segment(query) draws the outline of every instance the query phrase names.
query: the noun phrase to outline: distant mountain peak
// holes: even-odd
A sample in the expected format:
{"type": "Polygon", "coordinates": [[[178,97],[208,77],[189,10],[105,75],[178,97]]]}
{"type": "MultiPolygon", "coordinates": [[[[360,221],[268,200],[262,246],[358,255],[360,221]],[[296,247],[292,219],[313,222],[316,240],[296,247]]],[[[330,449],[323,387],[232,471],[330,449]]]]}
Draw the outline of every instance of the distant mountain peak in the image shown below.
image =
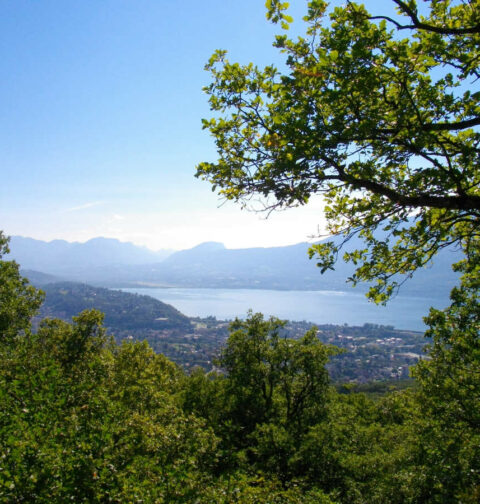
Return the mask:
{"type": "Polygon", "coordinates": [[[103,237],[95,237],[90,239],[83,243],[126,243],[121,241],[115,238],[103,237]]]}
{"type": "Polygon", "coordinates": [[[192,248],[191,250],[213,251],[220,250],[225,250],[225,247],[226,248],[224,244],[219,242],[210,241],[208,242],[204,242],[192,248]]]}

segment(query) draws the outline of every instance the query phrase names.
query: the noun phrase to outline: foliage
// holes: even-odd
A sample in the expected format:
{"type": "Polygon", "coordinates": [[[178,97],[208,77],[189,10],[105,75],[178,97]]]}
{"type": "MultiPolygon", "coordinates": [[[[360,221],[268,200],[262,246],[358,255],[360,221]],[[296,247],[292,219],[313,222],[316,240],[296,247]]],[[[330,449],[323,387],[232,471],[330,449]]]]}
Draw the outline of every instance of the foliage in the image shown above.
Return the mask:
{"type": "MultiPolygon", "coordinates": [[[[459,320],[469,327],[477,320],[469,314],[476,302],[468,288],[471,277],[465,277],[465,296],[460,291],[450,312],[433,314],[436,322],[432,355],[442,350],[445,360],[435,358],[418,366],[420,388],[387,394],[374,401],[359,393],[338,394],[328,385],[327,360],[339,351],[321,343],[315,330],[307,331],[303,338],[292,340],[283,333],[283,322],[250,313],[246,320],[232,322],[228,341],[218,360],[225,372],[194,371],[190,376],[144,343],[113,343],[102,326],[102,314],[86,310],[70,323],[56,319],[45,319],[34,334],[26,327],[17,327],[15,336],[0,342],[0,500],[7,502],[94,502],[322,503],[327,504],[476,502],[478,495],[478,444],[476,384],[468,372],[476,360],[475,345],[469,354],[459,335],[447,340],[449,332],[459,320]],[[439,385],[437,396],[433,381],[439,385]]],[[[475,341],[474,329],[465,338],[475,341]]]]}
{"type": "Polygon", "coordinates": [[[228,375],[227,389],[234,399],[234,413],[242,428],[243,433],[250,433],[257,425],[274,420],[292,429],[302,430],[307,425],[321,417],[328,383],[328,374],[325,367],[329,357],[340,352],[337,348],[322,344],[317,338],[315,328],[311,329],[299,341],[280,336],[280,330],[286,323],[274,318],[265,321],[261,313],[253,314],[251,311],[245,321],[237,319],[230,326],[231,333],[218,362],[228,375]]]}
{"type": "MultiPolygon", "coordinates": [[[[368,295],[376,302],[385,302],[415,270],[428,264],[438,251],[453,244],[462,251],[465,259],[454,267],[464,273],[460,286],[452,291],[452,305],[443,311],[433,309],[426,321],[430,328],[430,359],[420,362],[414,373],[418,380],[417,390],[391,394],[373,406],[356,394],[339,396],[327,402],[326,415],[306,432],[297,451],[289,451],[289,475],[301,474],[341,502],[477,502],[479,497],[479,380],[478,261],[480,196],[479,189],[479,96],[480,3],[476,1],[429,0],[420,4],[415,0],[392,0],[397,14],[369,13],[364,6],[350,1],[331,10],[324,0],[308,0],[304,35],[295,39],[279,34],[274,44],[285,57],[284,69],[229,63],[225,51],[216,51],[207,65],[213,80],[207,88],[214,117],[203,123],[216,140],[218,161],[197,166],[197,176],[210,181],[223,197],[246,205],[259,198],[265,210],[306,204],[313,195],[323,195],[329,234],[342,234],[344,241],[312,246],[311,256],[317,255],[322,271],[332,268],[344,244],[358,233],[365,245],[342,256],[357,268],[349,280],[375,282],[368,295]]],[[[292,23],[286,1],[267,1],[267,17],[287,30],[292,23]]],[[[289,450],[285,431],[277,424],[263,428],[262,437],[279,450],[289,450]]]]}
{"type": "Polygon", "coordinates": [[[419,429],[424,443],[420,461],[428,482],[430,493],[447,500],[470,503],[477,501],[480,495],[480,417],[479,413],[480,397],[480,314],[479,291],[480,283],[478,254],[463,263],[460,267],[464,272],[461,285],[453,290],[451,294],[452,304],[444,311],[432,309],[426,320],[430,327],[427,334],[433,338],[429,350],[430,360],[421,361],[414,370],[414,375],[420,385],[420,396],[421,412],[427,422],[419,429]]]}
{"type": "Polygon", "coordinates": [[[13,261],[7,261],[1,260],[3,256],[9,252],[8,244],[8,240],[0,230],[0,340],[0,344],[12,339],[17,335],[19,331],[28,329],[31,317],[37,312],[43,299],[42,293],[31,286],[26,279],[21,277],[19,273],[19,265],[13,261]]]}
{"type": "Polygon", "coordinates": [[[216,485],[206,489],[203,498],[203,502],[207,502],[213,504],[225,504],[229,503],[248,504],[336,504],[325,493],[320,490],[314,490],[306,491],[300,487],[296,486],[287,489],[282,486],[280,482],[271,477],[267,479],[262,476],[253,477],[249,477],[239,471],[230,477],[221,479],[216,485]]]}
{"type": "MultiPolygon", "coordinates": [[[[427,0],[422,17],[416,1],[391,0],[397,9],[397,17],[370,14],[364,6],[350,1],[330,11],[324,0],[307,1],[304,36],[292,40],[284,34],[277,36],[274,44],[285,57],[285,72],[270,65],[262,69],[251,63],[245,66],[229,62],[224,51],[216,51],[207,65],[213,80],[206,88],[215,117],[203,122],[215,139],[219,156],[215,163],[204,162],[197,167],[197,176],[210,181],[224,198],[247,204],[253,197],[262,197],[267,210],[306,204],[313,194],[323,194],[329,233],[343,235],[346,241],[357,232],[365,242],[365,247],[343,256],[357,267],[351,281],[375,281],[369,295],[376,301],[385,301],[402,280],[397,274],[409,276],[418,268],[429,263],[437,251],[451,244],[459,245],[467,255],[478,247],[480,202],[478,165],[480,134],[475,127],[480,124],[478,92],[480,32],[480,4],[476,1],[427,0]]],[[[317,254],[322,271],[332,267],[342,245],[312,246],[311,255],[317,254]]],[[[288,28],[291,20],[286,13],[288,2],[267,1],[268,18],[288,28]]]]}
{"type": "Polygon", "coordinates": [[[294,476],[296,470],[291,463],[299,445],[311,426],[321,421],[326,415],[326,407],[330,393],[328,375],[325,367],[329,357],[339,353],[339,349],[320,342],[313,327],[301,339],[293,340],[281,334],[285,322],[272,318],[265,320],[262,314],[250,312],[245,320],[236,319],[230,326],[230,335],[217,363],[226,372],[225,376],[195,372],[187,382],[184,406],[188,410],[204,417],[222,440],[221,446],[224,450],[223,467],[255,467],[278,479],[284,484],[294,476]]]}
{"type": "Polygon", "coordinates": [[[143,329],[143,330],[154,329],[160,330],[169,329],[187,331],[192,327],[189,319],[171,306],[149,296],[134,294],[117,290],[102,288],[74,282],[57,282],[43,286],[46,296],[46,300],[40,314],[45,316],[62,314],[63,318],[69,319],[82,311],[89,309],[97,309],[105,314],[105,325],[117,331],[143,329]]]}
{"type": "Polygon", "coordinates": [[[478,406],[480,399],[480,305],[478,296],[480,284],[480,278],[477,273],[474,278],[465,277],[461,286],[452,290],[452,305],[443,311],[432,309],[427,320],[430,326],[428,334],[433,340],[429,349],[430,360],[420,361],[415,370],[415,375],[424,389],[429,390],[428,404],[435,405],[435,414],[445,422],[463,423],[480,433],[480,413],[478,406]]]}
{"type": "Polygon", "coordinates": [[[200,420],[182,413],[174,392],[179,387],[180,371],[161,355],[157,355],[145,344],[124,343],[120,348],[109,343],[101,324],[102,317],[97,311],[81,313],[71,324],[58,320],[45,320],[36,333],[17,340],[15,348],[0,346],[0,457],[2,461],[0,473],[0,500],[10,502],[189,502],[200,490],[208,477],[206,470],[214,460],[216,439],[200,420]]]}

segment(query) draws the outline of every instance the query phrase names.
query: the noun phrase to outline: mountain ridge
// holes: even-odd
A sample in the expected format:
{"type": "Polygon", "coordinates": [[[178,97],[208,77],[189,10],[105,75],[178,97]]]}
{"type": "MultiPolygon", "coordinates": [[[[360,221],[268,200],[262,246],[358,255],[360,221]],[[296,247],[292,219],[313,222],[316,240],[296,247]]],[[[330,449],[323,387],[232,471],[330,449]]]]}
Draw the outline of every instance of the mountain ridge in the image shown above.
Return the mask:
{"type": "Polygon", "coordinates": [[[137,246],[130,242],[122,242],[114,238],[96,237],[84,242],[70,242],[63,240],[53,240],[49,242],[21,236],[11,236],[9,245],[10,253],[8,257],[15,260],[25,269],[35,270],[54,275],[68,277],[72,271],[78,272],[84,269],[115,265],[138,264],[145,264],[159,262],[169,256],[173,251],[166,249],[155,252],[145,247],[137,246]]]}
{"type": "MultiPolygon", "coordinates": [[[[60,253],[56,243],[37,241],[33,239],[19,239],[13,236],[11,244],[11,257],[19,262],[23,270],[29,270],[55,276],[59,279],[88,283],[97,286],[114,288],[131,287],[234,288],[249,288],[283,290],[321,290],[344,291],[350,287],[345,281],[354,271],[353,265],[338,261],[334,270],[321,275],[313,260],[308,259],[308,249],[311,244],[307,242],[277,247],[261,247],[229,249],[219,242],[205,242],[189,249],[173,252],[162,258],[149,254],[144,254],[144,248],[112,239],[92,239],[79,249],[77,245],[60,241],[60,253]],[[35,244],[34,253],[27,254],[18,249],[18,244],[35,244]],[[111,246],[121,248],[120,252],[112,251],[111,246]]],[[[402,288],[402,292],[412,295],[428,296],[439,291],[446,294],[457,283],[458,275],[451,270],[450,265],[462,258],[459,251],[444,249],[437,254],[432,266],[418,270],[402,288]]],[[[360,246],[359,240],[355,238],[348,242],[346,249],[351,250],[360,246]]],[[[369,286],[361,283],[356,290],[365,291],[369,286]]]]}

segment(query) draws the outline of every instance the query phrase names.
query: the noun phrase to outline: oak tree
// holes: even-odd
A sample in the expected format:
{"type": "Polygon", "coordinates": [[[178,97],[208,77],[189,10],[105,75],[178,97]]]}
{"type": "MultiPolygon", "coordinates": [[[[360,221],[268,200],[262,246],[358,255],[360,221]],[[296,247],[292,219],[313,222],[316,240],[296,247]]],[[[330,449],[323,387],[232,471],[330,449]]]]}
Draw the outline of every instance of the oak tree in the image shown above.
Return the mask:
{"type": "MultiPolygon", "coordinates": [[[[419,5],[416,0],[390,0],[396,9],[396,15],[388,15],[377,5],[378,12],[370,13],[364,5],[349,1],[332,10],[324,0],[309,0],[307,4],[304,36],[290,39],[285,33],[277,36],[274,43],[285,58],[284,69],[228,62],[226,51],[216,51],[207,65],[213,81],[206,87],[214,117],[203,122],[215,139],[218,151],[218,161],[199,163],[196,176],[210,181],[223,197],[246,204],[259,197],[266,210],[307,204],[312,195],[323,195],[329,234],[342,234],[345,243],[355,233],[363,238],[366,247],[343,255],[357,266],[351,281],[375,281],[369,295],[376,301],[385,301],[404,278],[428,263],[441,248],[454,244],[462,248],[467,257],[478,248],[480,208],[479,172],[480,144],[480,86],[480,5],[478,1],[429,0],[419,5]]],[[[267,0],[267,17],[287,30],[292,21],[286,1],[267,0]]],[[[333,267],[342,245],[332,243],[312,246],[311,255],[316,255],[323,270],[333,267]]]]}

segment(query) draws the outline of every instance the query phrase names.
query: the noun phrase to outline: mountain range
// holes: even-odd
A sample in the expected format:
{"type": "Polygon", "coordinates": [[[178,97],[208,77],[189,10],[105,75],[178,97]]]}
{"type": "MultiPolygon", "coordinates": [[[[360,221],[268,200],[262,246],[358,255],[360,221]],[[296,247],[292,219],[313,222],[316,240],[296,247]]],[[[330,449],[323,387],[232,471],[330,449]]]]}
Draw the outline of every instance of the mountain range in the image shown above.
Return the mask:
{"type": "Polygon", "coordinates": [[[162,250],[155,252],[144,247],[140,247],[128,242],[121,242],[115,239],[99,237],[90,240],[84,243],[55,240],[49,242],[18,236],[11,236],[10,241],[11,256],[24,268],[35,270],[59,276],[70,276],[86,269],[108,266],[135,265],[160,262],[173,252],[172,250],[162,250]]]}
{"type": "MultiPolygon", "coordinates": [[[[353,266],[339,261],[335,270],[321,275],[313,260],[309,260],[307,253],[310,243],[302,243],[280,247],[261,248],[227,249],[222,243],[206,242],[190,249],[174,252],[167,250],[156,252],[128,243],[124,243],[114,239],[97,238],[84,243],[71,243],[60,240],[49,242],[14,236],[10,241],[11,257],[17,261],[26,275],[34,284],[41,285],[61,280],[78,281],[104,287],[176,287],[199,288],[250,288],[300,290],[347,290],[346,280],[353,272],[353,266]]],[[[429,296],[440,291],[446,294],[457,281],[457,275],[452,272],[450,265],[461,258],[459,251],[444,249],[435,258],[433,265],[416,272],[413,279],[409,280],[402,289],[404,293],[429,296]]],[[[350,250],[359,247],[361,243],[353,239],[347,244],[350,250]]],[[[360,286],[360,291],[368,286],[360,286]]]]}

